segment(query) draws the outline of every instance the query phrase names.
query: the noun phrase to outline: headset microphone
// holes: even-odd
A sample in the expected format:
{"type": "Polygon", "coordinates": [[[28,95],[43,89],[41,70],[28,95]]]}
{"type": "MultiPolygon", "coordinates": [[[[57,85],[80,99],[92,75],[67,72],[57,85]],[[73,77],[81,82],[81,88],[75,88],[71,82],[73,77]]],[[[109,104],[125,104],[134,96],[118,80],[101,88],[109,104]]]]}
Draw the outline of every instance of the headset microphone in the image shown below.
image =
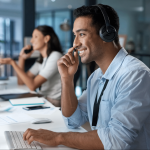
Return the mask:
{"type": "Polygon", "coordinates": [[[94,5],[92,6],[97,6],[101,11],[103,15],[105,21],[105,25],[103,25],[100,29],[99,34],[102,40],[106,42],[112,42],[115,38],[117,33],[115,28],[111,25],[110,24],[109,18],[104,8],[100,5],[94,5]]]}

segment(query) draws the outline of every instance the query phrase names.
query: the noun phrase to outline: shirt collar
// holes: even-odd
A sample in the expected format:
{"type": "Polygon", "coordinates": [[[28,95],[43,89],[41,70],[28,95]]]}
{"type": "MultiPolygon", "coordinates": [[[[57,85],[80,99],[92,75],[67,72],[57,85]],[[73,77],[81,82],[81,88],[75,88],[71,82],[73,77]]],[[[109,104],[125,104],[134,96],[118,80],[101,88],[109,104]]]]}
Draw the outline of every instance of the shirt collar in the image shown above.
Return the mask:
{"type": "Polygon", "coordinates": [[[111,63],[107,69],[105,73],[102,77],[103,78],[110,80],[114,75],[120,67],[122,64],[125,58],[128,53],[127,52],[124,48],[121,48],[111,63]]]}
{"type": "Polygon", "coordinates": [[[47,57],[45,57],[44,56],[43,61],[46,61],[47,57]]]}

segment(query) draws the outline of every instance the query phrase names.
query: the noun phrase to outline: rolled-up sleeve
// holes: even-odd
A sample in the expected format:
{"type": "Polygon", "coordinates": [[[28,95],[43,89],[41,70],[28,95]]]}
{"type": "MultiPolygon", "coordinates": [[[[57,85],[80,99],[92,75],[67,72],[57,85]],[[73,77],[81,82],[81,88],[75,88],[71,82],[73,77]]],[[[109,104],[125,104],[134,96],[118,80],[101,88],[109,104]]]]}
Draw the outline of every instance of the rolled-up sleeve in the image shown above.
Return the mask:
{"type": "Polygon", "coordinates": [[[150,87],[150,74],[146,71],[136,71],[130,73],[120,80],[120,84],[118,81],[118,89],[116,93],[116,98],[114,104],[114,105],[111,110],[111,118],[109,122],[107,127],[102,128],[98,128],[97,133],[104,146],[104,149],[130,149],[131,145],[134,143],[140,132],[146,120],[150,113],[150,91],[149,93],[150,87]]]}
{"type": "Polygon", "coordinates": [[[68,128],[77,128],[84,124],[84,123],[88,121],[87,106],[87,101],[86,103],[87,99],[87,91],[84,91],[82,95],[79,99],[78,101],[78,105],[76,111],[71,115],[73,116],[67,117],[63,116],[65,123],[68,128]]]}

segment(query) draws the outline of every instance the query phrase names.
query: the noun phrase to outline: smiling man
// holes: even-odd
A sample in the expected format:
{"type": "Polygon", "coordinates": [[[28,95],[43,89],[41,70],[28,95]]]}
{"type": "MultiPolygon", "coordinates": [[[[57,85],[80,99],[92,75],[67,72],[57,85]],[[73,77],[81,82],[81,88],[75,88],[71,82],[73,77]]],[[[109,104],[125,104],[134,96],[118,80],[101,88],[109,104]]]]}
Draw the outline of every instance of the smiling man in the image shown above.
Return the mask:
{"type": "Polygon", "coordinates": [[[62,144],[71,147],[81,149],[125,149],[150,149],[150,103],[150,71],[147,66],[137,59],[129,55],[128,54],[125,49],[120,46],[118,37],[119,23],[119,17],[112,7],[100,4],[99,6],[91,6],[85,7],[85,6],[78,8],[74,11],[75,19],[73,30],[75,37],[73,47],[69,49],[68,53],[56,62],[61,76],[62,86],[62,90],[61,103],[64,120],[68,128],[78,128],[86,122],[90,123],[92,131],[84,133],[77,133],[73,132],[63,133],[57,133],[45,130],[36,130],[28,129],[24,134],[24,139],[30,143],[35,140],[48,145],[55,146],[62,144]],[[78,67],[79,62],[78,57],[78,51],[81,58],[82,63],[88,63],[92,61],[95,61],[99,67],[89,78],[87,82],[87,90],[85,90],[79,100],[75,97],[73,79],[78,67]],[[74,56],[71,55],[75,48],[74,56]]]}

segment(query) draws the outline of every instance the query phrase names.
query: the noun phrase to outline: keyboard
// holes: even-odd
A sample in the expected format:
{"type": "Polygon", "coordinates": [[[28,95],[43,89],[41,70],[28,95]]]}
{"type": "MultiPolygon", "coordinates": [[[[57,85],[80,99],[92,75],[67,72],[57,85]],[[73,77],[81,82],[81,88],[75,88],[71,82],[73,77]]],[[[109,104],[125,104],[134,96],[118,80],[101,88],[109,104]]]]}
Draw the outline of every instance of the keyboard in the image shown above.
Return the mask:
{"type": "Polygon", "coordinates": [[[4,132],[6,139],[6,140],[10,149],[25,149],[29,150],[38,149],[42,149],[41,144],[35,141],[34,141],[29,145],[26,140],[25,142],[23,139],[23,133],[25,132],[17,131],[6,131],[4,132]]]}

